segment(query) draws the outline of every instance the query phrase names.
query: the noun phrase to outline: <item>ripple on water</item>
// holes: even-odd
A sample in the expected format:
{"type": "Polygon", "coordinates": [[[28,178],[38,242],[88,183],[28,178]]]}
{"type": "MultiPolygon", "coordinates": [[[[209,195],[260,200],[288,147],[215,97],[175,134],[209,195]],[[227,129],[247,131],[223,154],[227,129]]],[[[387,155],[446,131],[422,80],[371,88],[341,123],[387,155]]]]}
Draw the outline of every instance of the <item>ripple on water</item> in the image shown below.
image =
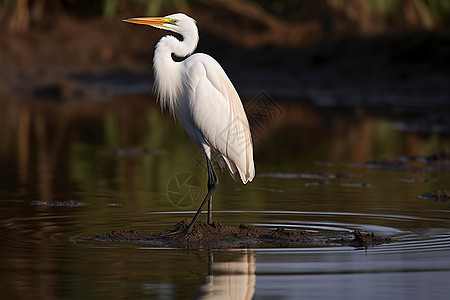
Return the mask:
{"type": "MultiPolygon", "coordinates": [[[[332,212],[275,211],[215,211],[215,216],[224,223],[236,224],[236,222],[245,223],[252,226],[272,228],[283,227],[287,229],[296,229],[314,232],[326,231],[347,234],[354,231],[371,232],[384,237],[389,237],[392,242],[374,246],[364,250],[373,253],[405,253],[439,251],[450,251],[450,231],[447,220],[394,214],[375,214],[332,212]],[[425,222],[433,226],[425,229],[413,226],[408,227],[408,223],[425,222]],[[347,222],[350,220],[358,220],[358,222],[347,222]]],[[[178,220],[192,215],[192,211],[176,212],[153,212],[141,214],[133,214],[134,223],[129,225],[128,229],[138,229],[156,232],[171,226],[178,220]],[[162,214],[167,221],[163,224],[159,223],[158,227],[146,228],[141,225],[150,222],[152,218],[160,218],[162,214]]],[[[333,253],[358,249],[354,247],[335,245],[315,248],[308,247],[302,248],[273,248],[257,249],[257,251],[274,251],[278,253],[281,251],[303,253],[333,253]]],[[[72,236],[70,241],[79,246],[97,247],[127,247],[143,249],[142,245],[117,245],[117,243],[109,243],[93,242],[88,233],[80,233],[72,236]]],[[[115,214],[108,220],[114,224],[120,224],[120,220],[129,218],[130,214],[115,214]]],[[[111,231],[110,225],[100,224],[93,232],[99,233],[111,231]]],[[[154,249],[151,245],[148,249],[154,249]]]]}
{"type": "MultiPolygon", "coordinates": [[[[374,232],[379,235],[391,237],[392,242],[372,247],[367,250],[379,253],[424,252],[446,250],[450,249],[450,228],[448,219],[431,218],[394,214],[376,214],[333,212],[281,211],[216,211],[215,216],[224,223],[229,224],[245,223],[252,226],[273,228],[282,227],[314,232],[329,231],[346,233],[356,231],[374,232]],[[421,227],[407,224],[427,222],[428,228],[421,227]],[[349,220],[357,220],[357,222],[349,222],[349,220]]],[[[193,211],[178,211],[176,212],[161,212],[139,213],[132,214],[128,213],[120,213],[108,214],[92,223],[89,227],[76,229],[72,226],[75,221],[72,216],[60,216],[44,213],[39,216],[18,218],[14,217],[2,221],[2,227],[14,237],[16,246],[25,247],[44,242],[50,244],[73,243],[79,246],[85,245],[102,247],[106,246],[113,247],[118,246],[113,244],[101,245],[85,239],[95,233],[106,232],[117,229],[117,224],[122,224],[121,229],[130,229],[145,230],[156,232],[168,227],[185,217],[191,216],[193,211]],[[148,223],[153,225],[147,227],[148,223]]],[[[290,251],[301,251],[301,248],[287,250],[290,251]]],[[[337,247],[328,247],[338,251],[337,247]]],[[[313,250],[309,248],[304,250],[309,252],[313,250]]],[[[321,252],[327,250],[321,248],[321,252]]]]}

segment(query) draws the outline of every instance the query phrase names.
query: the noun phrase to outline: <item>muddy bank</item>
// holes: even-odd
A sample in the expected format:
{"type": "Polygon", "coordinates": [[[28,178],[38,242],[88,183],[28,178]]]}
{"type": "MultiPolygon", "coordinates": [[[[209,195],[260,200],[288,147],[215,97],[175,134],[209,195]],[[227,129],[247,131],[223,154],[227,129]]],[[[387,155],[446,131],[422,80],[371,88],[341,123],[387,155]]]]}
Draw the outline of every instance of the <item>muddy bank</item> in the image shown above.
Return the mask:
{"type": "Polygon", "coordinates": [[[111,243],[124,242],[149,244],[159,246],[189,248],[224,248],[241,247],[241,248],[270,246],[273,247],[309,247],[332,246],[351,246],[359,248],[366,248],[374,245],[391,242],[391,237],[386,237],[378,236],[370,232],[358,232],[312,231],[289,229],[283,227],[279,227],[275,229],[259,228],[242,224],[237,227],[229,226],[216,222],[209,225],[199,219],[190,234],[185,233],[191,219],[184,219],[165,231],[159,233],[131,230],[120,230],[102,234],[98,234],[94,239],[98,241],[111,243]]]}
{"type": "Polygon", "coordinates": [[[443,171],[447,172],[450,171],[450,149],[446,148],[437,153],[427,156],[404,156],[393,159],[386,160],[370,161],[363,164],[364,167],[384,170],[406,172],[432,172],[443,171]]]}
{"type": "Polygon", "coordinates": [[[448,202],[450,199],[450,190],[434,190],[436,191],[428,192],[427,192],[418,197],[420,198],[440,202],[448,202]]]}

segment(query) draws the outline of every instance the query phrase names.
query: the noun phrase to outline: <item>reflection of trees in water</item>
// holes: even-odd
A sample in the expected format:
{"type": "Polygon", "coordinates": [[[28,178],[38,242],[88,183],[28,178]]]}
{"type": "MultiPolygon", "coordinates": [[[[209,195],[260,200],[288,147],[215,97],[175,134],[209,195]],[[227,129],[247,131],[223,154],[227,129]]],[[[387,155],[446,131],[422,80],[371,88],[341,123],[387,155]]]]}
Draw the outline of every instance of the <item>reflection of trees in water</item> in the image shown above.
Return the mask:
{"type": "MultiPolygon", "coordinates": [[[[363,108],[347,109],[340,112],[328,109],[321,110],[316,108],[291,102],[282,103],[283,112],[282,117],[266,118],[263,128],[257,125],[252,127],[255,137],[256,151],[275,152],[281,155],[285,152],[291,152],[298,156],[314,153],[320,153],[321,157],[314,157],[318,159],[339,162],[363,162],[377,158],[383,158],[401,155],[422,155],[429,154],[429,151],[438,151],[440,148],[429,144],[434,142],[431,136],[426,136],[413,133],[406,133],[392,130],[392,121],[386,118],[374,116],[367,110],[363,108]],[[276,147],[273,151],[269,149],[276,147]]],[[[247,113],[251,116],[253,112],[251,110],[247,113]]]]}
{"type": "MultiPolygon", "coordinates": [[[[130,133],[136,131],[136,127],[146,122],[148,102],[135,102],[127,107],[127,101],[120,105],[113,101],[57,104],[46,102],[27,102],[0,99],[0,165],[2,170],[0,174],[1,182],[0,196],[6,191],[6,199],[14,198],[14,206],[0,212],[4,242],[0,248],[1,253],[8,253],[7,260],[0,260],[3,267],[8,270],[13,270],[13,278],[5,278],[2,293],[7,298],[19,297],[29,299],[30,295],[42,299],[55,299],[60,292],[60,273],[64,273],[67,267],[62,260],[55,258],[59,253],[55,247],[62,235],[73,225],[71,218],[51,217],[51,208],[44,206],[31,206],[30,202],[36,201],[49,203],[56,200],[74,200],[75,195],[67,190],[75,184],[73,176],[74,168],[71,150],[79,142],[80,127],[84,128],[86,134],[81,138],[99,138],[98,142],[104,143],[105,139],[96,133],[101,132],[104,118],[107,114],[119,115],[121,129],[117,128],[117,144],[132,142],[133,138],[130,133]]],[[[80,175],[87,181],[93,181],[94,174],[87,172],[80,175]]],[[[87,224],[88,217],[78,221],[80,225],[87,224]]],[[[84,157],[75,157],[75,164],[79,163],[84,157]]],[[[80,218],[72,210],[74,218],[80,218]]]]}
{"type": "Polygon", "coordinates": [[[255,259],[252,250],[248,250],[243,252],[240,258],[231,261],[221,262],[214,262],[213,252],[210,252],[209,273],[206,277],[202,285],[198,287],[196,294],[195,299],[252,299],[254,292],[256,276],[255,273],[255,259]]]}
{"type": "MultiPolygon", "coordinates": [[[[70,164],[74,162],[69,157],[74,146],[84,139],[94,144],[106,144],[105,147],[127,145],[131,144],[138,138],[135,134],[138,128],[146,123],[148,102],[144,101],[133,101],[133,105],[128,105],[126,101],[119,102],[111,101],[57,104],[46,102],[28,102],[3,100],[0,115],[0,154],[3,154],[6,162],[11,168],[18,170],[19,190],[23,194],[34,192],[32,183],[37,182],[37,188],[40,200],[45,201],[52,201],[55,194],[63,195],[65,190],[72,182],[73,169],[70,164]],[[108,117],[113,119],[109,135],[105,124],[108,117]],[[53,181],[57,178],[58,184],[53,181]]],[[[91,178],[86,174],[82,174],[86,179],[91,178]]]]}
{"type": "MultiPolygon", "coordinates": [[[[172,126],[172,120],[162,118],[159,109],[153,107],[152,101],[125,98],[114,101],[70,103],[28,102],[1,100],[0,105],[0,163],[2,170],[15,170],[10,173],[0,173],[2,193],[6,190],[8,196],[14,197],[14,215],[10,210],[0,211],[4,238],[0,251],[9,251],[17,245],[10,261],[2,261],[5,270],[16,270],[14,284],[9,287],[17,295],[36,295],[40,298],[50,299],[58,288],[59,278],[52,270],[71,268],[53,259],[54,244],[62,233],[75,223],[87,229],[92,222],[92,213],[84,209],[69,213],[72,218],[49,218],[49,207],[33,207],[26,202],[32,201],[79,200],[86,194],[91,195],[103,188],[112,190],[122,200],[145,210],[158,208],[168,200],[163,197],[154,197],[142,192],[162,186],[164,195],[167,181],[175,175],[172,164],[191,159],[199,150],[194,147],[172,147],[171,152],[174,158],[147,156],[143,158],[117,158],[104,153],[116,148],[132,146],[171,147],[168,139],[188,139],[181,127],[172,126]],[[38,278],[30,279],[29,270],[39,274],[38,278]],[[33,260],[34,256],[45,258],[37,262],[33,260]],[[37,216],[26,222],[22,220],[30,216],[37,216]],[[106,150],[98,155],[98,148],[106,150]],[[144,164],[136,164],[136,159],[144,164]],[[77,192],[71,191],[76,186],[77,192]]],[[[390,122],[382,118],[375,117],[363,109],[358,109],[351,113],[326,112],[292,102],[280,104],[284,115],[268,119],[255,142],[261,165],[276,158],[292,164],[292,157],[282,155],[291,154],[295,158],[312,153],[324,160],[337,161],[363,161],[379,156],[389,157],[392,153],[423,155],[435,150],[429,147],[440,146],[439,135],[428,136],[409,133],[400,133],[392,130],[390,122]]],[[[237,260],[226,262],[212,261],[210,274],[198,289],[198,296],[205,298],[212,294],[251,298],[255,282],[253,253],[247,252],[237,260]]],[[[111,198],[94,196],[90,200],[102,221],[109,224],[108,215],[100,212],[109,208],[101,201],[111,201],[111,198]]],[[[264,201],[271,202],[272,198],[255,191],[245,194],[254,207],[264,208],[264,201]]],[[[98,268],[97,260],[101,261],[103,252],[83,266],[86,275],[98,268]]],[[[111,273],[125,281],[129,278],[115,266],[111,266],[111,273]]],[[[353,201],[348,202],[350,212],[361,202],[358,193],[353,201]]],[[[158,269],[162,274],[167,266],[163,263],[158,269]]],[[[191,266],[184,266],[182,257],[178,263],[187,268],[191,266]]],[[[199,167],[199,174],[204,175],[204,170],[199,167]]],[[[390,191],[400,190],[388,187],[390,191]]]]}
{"type": "MultiPolygon", "coordinates": [[[[175,175],[171,170],[171,161],[158,159],[151,155],[148,167],[136,169],[131,161],[111,157],[111,166],[103,170],[104,166],[98,164],[95,153],[89,154],[91,145],[100,145],[105,151],[136,146],[162,148],[171,145],[172,141],[186,138],[184,133],[176,126],[161,126],[162,119],[160,114],[149,101],[121,99],[114,101],[71,103],[60,104],[44,102],[28,102],[12,101],[4,103],[0,112],[0,153],[10,169],[17,169],[18,175],[17,189],[23,194],[33,193],[35,187],[41,201],[53,201],[53,195],[65,195],[67,189],[80,184],[87,189],[97,189],[99,178],[95,177],[96,172],[110,172],[105,176],[118,176],[113,184],[120,184],[114,189],[125,191],[125,197],[139,201],[140,196],[135,194],[136,188],[145,190],[149,182],[159,186],[158,181],[167,181],[175,175]]],[[[352,112],[340,113],[329,111],[321,111],[316,108],[289,102],[278,104],[282,113],[265,118],[263,123],[253,124],[252,128],[256,152],[262,155],[262,160],[276,160],[315,155],[314,159],[349,162],[360,162],[398,155],[425,155],[439,147],[439,138],[409,133],[402,133],[393,130],[390,121],[379,117],[375,117],[364,109],[357,109],[352,112]]],[[[193,152],[186,154],[186,147],[173,147],[171,157],[194,157],[198,151],[193,147],[188,149],[193,152]]],[[[180,159],[186,170],[193,170],[194,159],[180,159]]],[[[249,116],[255,113],[256,105],[252,105],[248,111],[249,116]]],[[[199,168],[198,175],[203,176],[203,169],[199,168]]],[[[98,153],[100,159],[104,160],[105,156],[98,153]]]]}

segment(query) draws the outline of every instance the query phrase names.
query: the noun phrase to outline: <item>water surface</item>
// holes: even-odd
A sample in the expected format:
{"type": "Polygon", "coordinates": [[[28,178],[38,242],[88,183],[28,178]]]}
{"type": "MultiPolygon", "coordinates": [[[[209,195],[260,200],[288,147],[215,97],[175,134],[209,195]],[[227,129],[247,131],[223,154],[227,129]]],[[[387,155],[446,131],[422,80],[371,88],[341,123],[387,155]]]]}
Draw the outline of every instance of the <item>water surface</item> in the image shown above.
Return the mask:
{"type": "Polygon", "coordinates": [[[0,295],[4,298],[79,298],[220,299],[343,299],[421,299],[425,298],[446,299],[450,289],[447,283],[450,273],[450,203],[418,198],[421,194],[438,189],[448,189],[448,172],[401,172],[363,167],[363,162],[407,155],[428,155],[450,145],[450,139],[441,133],[419,134],[396,130],[396,120],[374,115],[362,109],[332,112],[292,103],[247,102],[255,139],[255,155],[257,178],[246,186],[232,180],[226,171],[219,172],[221,185],[214,195],[214,219],[229,225],[247,224],[266,227],[283,227],[316,231],[329,230],[340,232],[359,230],[392,237],[393,242],[364,249],[340,246],[295,248],[263,247],[248,249],[177,249],[130,243],[119,244],[98,242],[92,238],[97,234],[119,229],[161,231],[184,218],[192,216],[206,190],[205,162],[202,153],[190,141],[179,123],[175,124],[170,116],[161,113],[147,97],[126,97],[109,101],[65,104],[31,102],[3,101],[0,113],[0,192],[1,274],[0,295]]]}

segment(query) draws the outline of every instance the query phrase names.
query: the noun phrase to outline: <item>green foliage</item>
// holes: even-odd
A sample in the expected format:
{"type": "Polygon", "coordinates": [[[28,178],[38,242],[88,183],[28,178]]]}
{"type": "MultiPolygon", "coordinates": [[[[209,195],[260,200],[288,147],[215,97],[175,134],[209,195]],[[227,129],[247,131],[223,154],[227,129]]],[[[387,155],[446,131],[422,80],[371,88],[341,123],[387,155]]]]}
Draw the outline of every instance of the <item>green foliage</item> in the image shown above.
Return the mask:
{"type": "Polygon", "coordinates": [[[116,13],[119,2],[119,0],[103,0],[102,3],[103,16],[109,19],[111,19],[116,13]]]}
{"type": "Polygon", "coordinates": [[[402,8],[402,0],[388,0],[390,1],[382,0],[369,0],[368,3],[369,12],[373,14],[375,14],[383,16],[386,18],[395,17],[393,16],[398,15],[399,12],[402,8]]]}
{"type": "MultiPolygon", "coordinates": [[[[154,16],[158,15],[166,8],[172,9],[183,10],[187,8],[188,6],[187,0],[132,0],[136,4],[145,6],[145,15],[150,16],[154,16]]],[[[115,16],[119,8],[120,2],[125,2],[122,0],[103,0],[102,3],[103,16],[107,18],[111,18],[115,16]]]]}
{"type": "MultiPolygon", "coordinates": [[[[333,15],[351,15],[359,19],[367,18],[367,14],[374,16],[391,25],[400,25],[411,23],[407,16],[411,13],[411,7],[422,25],[427,29],[448,26],[450,22],[450,0],[322,0],[318,1],[302,0],[264,0],[260,1],[250,0],[244,0],[250,2],[254,2],[272,14],[288,20],[293,20],[301,17],[326,19],[333,15]],[[355,7],[361,9],[360,13],[355,15],[355,7]]],[[[121,12],[132,9],[142,11],[141,15],[155,16],[160,15],[165,11],[170,10],[184,11],[188,8],[204,5],[204,1],[182,0],[96,0],[91,2],[67,0],[41,0],[37,1],[19,0],[0,0],[0,21],[9,28],[18,28],[22,30],[29,29],[29,23],[43,21],[44,13],[35,12],[45,12],[45,17],[61,13],[72,14],[80,14],[94,16],[102,16],[106,19],[112,19],[121,12]]],[[[224,4],[220,5],[215,2],[208,7],[218,10],[227,6],[226,0],[222,0],[224,4]]]]}
{"type": "MultiPolygon", "coordinates": [[[[449,24],[450,16],[450,1],[446,0],[410,0],[408,3],[416,9],[418,15],[425,26],[429,28],[441,25],[449,24]]],[[[377,15],[394,24],[402,21],[406,13],[406,5],[407,1],[401,0],[366,0],[369,10],[372,15],[377,15]]]]}
{"type": "Polygon", "coordinates": [[[449,24],[450,20],[450,1],[446,0],[424,0],[428,9],[432,19],[438,22],[442,25],[449,24]]]}

